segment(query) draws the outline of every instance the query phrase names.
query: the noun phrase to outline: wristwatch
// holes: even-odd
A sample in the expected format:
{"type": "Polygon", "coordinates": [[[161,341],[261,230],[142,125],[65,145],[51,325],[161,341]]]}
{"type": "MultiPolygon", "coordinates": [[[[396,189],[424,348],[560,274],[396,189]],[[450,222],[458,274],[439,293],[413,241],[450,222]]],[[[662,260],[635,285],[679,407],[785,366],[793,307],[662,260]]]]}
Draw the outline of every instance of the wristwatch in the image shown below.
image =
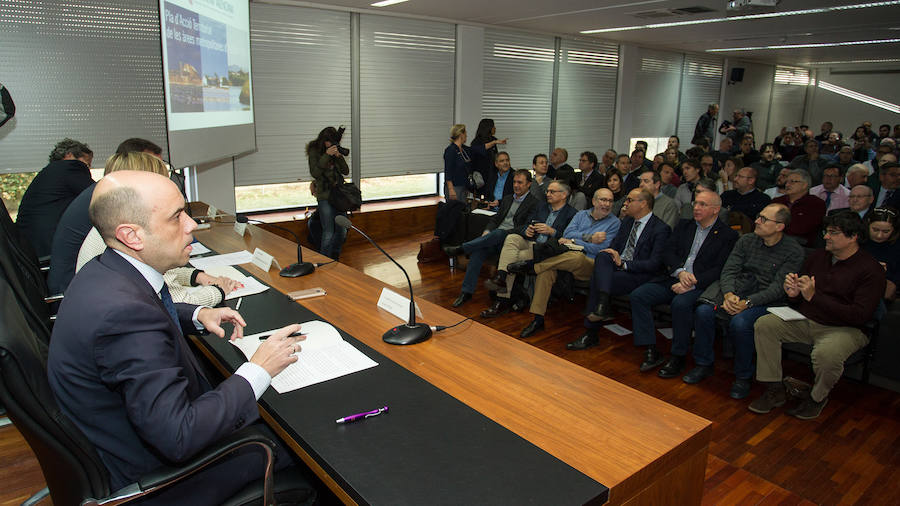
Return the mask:
{"type": "Polygon", "coordinates": [[[749,297],[746,300],[745,298],[745,303],[746,309],[747,309],[751,308],[753,304],[752,303],[749,297]]]}

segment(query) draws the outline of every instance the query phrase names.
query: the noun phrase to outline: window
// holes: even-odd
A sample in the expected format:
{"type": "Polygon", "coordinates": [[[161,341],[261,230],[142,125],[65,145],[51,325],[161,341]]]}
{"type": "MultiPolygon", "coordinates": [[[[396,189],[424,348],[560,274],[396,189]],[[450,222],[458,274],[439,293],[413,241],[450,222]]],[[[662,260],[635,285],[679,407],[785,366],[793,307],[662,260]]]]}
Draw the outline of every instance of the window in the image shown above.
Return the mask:
{"type": "Polygon", "coordinates": [[[309,191],[310,181],[305,182],[283,183],[256,185],[244,185],[235,187],[235,194],[236,208],[238,212],[253,212],[316,205],[316,199],[309,191]]]}
{"type": "Polygon", "coordinates": [[[373,200],[407,197],[436,194],[437,174],[415,174],[409,175],[368,178],[361,179],[360,188],[365,200],[373,200]]]}
{"type": "Polygon", "coordinates": [[[770,107],[769,132],[778,132],[783,127],[792,127],[803,122],[806,99],[807,87],[810,83],[810,75],[807,69],[777,66],[775,70],[771,103],[770,107]]]}
{"type": "Polygon", "coordinates": [[[592,151],[600,155],[612,146],[618,66],[618,45],[609,43],[562,39],[561,46],[555,145],[568,149],[570,160],[576,159],[581,152],[592,151]]]}
{"type": "Polygon", "coordinates": [[[700,116],[706,112],[710,103],[718,103],[719,99],[723,74],[723,62],[721,58],[691,54],[685,54],[682,68],[681,91],[677,132],[680,139],[681,151],[685,151],[690,146],[696,124],[700,116]]]}
{"type": "Polygon", "coordinates": [[[651,161],[655,156],[657,154],[663,153],[668,146],[668,136],[664,137],[635,137],[631,138],[628,150],[626,154],[630,155],[634,148],[636,142],[641,141],[647,142],[648,146],[647,152],[645,154],[645,158],[651,161]]]}

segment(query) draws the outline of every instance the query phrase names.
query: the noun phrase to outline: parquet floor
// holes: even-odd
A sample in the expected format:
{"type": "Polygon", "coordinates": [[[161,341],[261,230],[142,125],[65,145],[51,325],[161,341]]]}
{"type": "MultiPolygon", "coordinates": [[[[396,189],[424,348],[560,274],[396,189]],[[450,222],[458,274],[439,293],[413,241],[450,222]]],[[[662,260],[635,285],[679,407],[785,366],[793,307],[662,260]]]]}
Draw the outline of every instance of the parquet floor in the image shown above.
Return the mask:
{"type": "MultiPolygon", "coordinates": [[[[604,329],[599,346],[580,352],[565,350],[565,344],[580,335],[583,299],[578,297],[573,304],[561,303],[551,306],[546,316],[547,329],[527,340],[530,344],[715,422],[706,473],[704,505],[900,504],[900,394],[844,379],[837,385],[820,419],[802,422],[777,410],[767,415],[755,415],[746,409],[748,402],[729,399],[731,360],[718,360],[716,375],[695,386],[638,372],[641,354],[631,343],[630,336],[619,337],[604,329]]],[[[409,271],[417,296],[448,307],[459,292],[464,270],[451,271],[446,263],[417,264],[418,243],[430,238],[428,233],[380,243],[409,271]]],[[[14,426],[0,429],[0,504],[18,504],[43,485],[38,464],[14,426]]],[[[407,282],[400,271],[367,243],[356,243],[345,250],[342,261],[405,292],[407,282]]],[[[512,313],[496,319],[484,320],[477,315],[489,305],[488,294],[480,286],[473,299],[456,312],[478,319],[482,323],[514,337],[530,320],[529,313],[512,313]]],[[[808,380],[812,373],[806,366],[786,361],[785,373],[808,380]]],[[[622,313],[616,322],[631,329],[629,316],[622,313]]],[[[659,336],[659,344],[667,349],[664,337],[659,336]]],[[[750,398],[762,393],[757,385],[750,398]]]]}

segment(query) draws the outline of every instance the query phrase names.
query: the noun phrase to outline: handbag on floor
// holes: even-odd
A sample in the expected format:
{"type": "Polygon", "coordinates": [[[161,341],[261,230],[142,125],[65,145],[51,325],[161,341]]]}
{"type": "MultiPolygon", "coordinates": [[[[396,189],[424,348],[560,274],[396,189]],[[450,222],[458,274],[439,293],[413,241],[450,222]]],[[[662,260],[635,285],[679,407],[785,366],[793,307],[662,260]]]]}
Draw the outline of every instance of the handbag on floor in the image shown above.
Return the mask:
{"type": "Polygon", "coordinates": [[[423,263],[427,263],[446,260],[447,256],[442,249],[440,239],[439,237],[435,236],[431,240],[420,243],[420,248],[417,257],[418,262],[423,263]]]}

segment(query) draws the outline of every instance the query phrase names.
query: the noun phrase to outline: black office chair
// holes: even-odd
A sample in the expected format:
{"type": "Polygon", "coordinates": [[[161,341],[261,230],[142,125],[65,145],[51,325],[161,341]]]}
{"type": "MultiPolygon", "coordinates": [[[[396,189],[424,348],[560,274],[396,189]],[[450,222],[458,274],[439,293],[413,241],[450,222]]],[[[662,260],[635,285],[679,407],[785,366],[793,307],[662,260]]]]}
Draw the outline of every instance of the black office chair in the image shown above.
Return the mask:
{"type": "Polygon", "coordinates": [[[293,491],[297,484],[289,479],[279,480],[277,490],[273,485],[273,441],[252,427],[239,431],[176,468],[158,469],[141,478],[138,482],[117,491],[110,490],[109,474],[92,444],[76,426],[61,412],[50,389],[46,367],[47,345],[33,333],[18,305],[13,303],[14,295],[6,281],[0,281],[0,402],[7,407],[8,415],[37,456],[53,502],[62,505],[96,505],[121,504],[146,496],[164,488],[197,471],[240,448],[255,445],[264,448],[267,456],[265,478],[248,486],[225,504],[234,505],[259,504],[264,497],[266,505],[274,504],[274,493],[293,491]]]}
{"type": "MultiPolygon", "coordinates": [[[[844,361],[844,376],[860,381],[865,384],[869,384],[870,372],[870,365],[877,350],[880,322],[874,319],[867,322],[863,330],[869,340],[868,344],[855,352],[844,361]],[[858,378],[847,373],[857,372],[853,369],[861,370],[858,378]]],[[[811,355],[813,346],[809,344],[794,342],[782,343],[782,349],[786,358],[810,365],[812,364],[811,355]]]]}

